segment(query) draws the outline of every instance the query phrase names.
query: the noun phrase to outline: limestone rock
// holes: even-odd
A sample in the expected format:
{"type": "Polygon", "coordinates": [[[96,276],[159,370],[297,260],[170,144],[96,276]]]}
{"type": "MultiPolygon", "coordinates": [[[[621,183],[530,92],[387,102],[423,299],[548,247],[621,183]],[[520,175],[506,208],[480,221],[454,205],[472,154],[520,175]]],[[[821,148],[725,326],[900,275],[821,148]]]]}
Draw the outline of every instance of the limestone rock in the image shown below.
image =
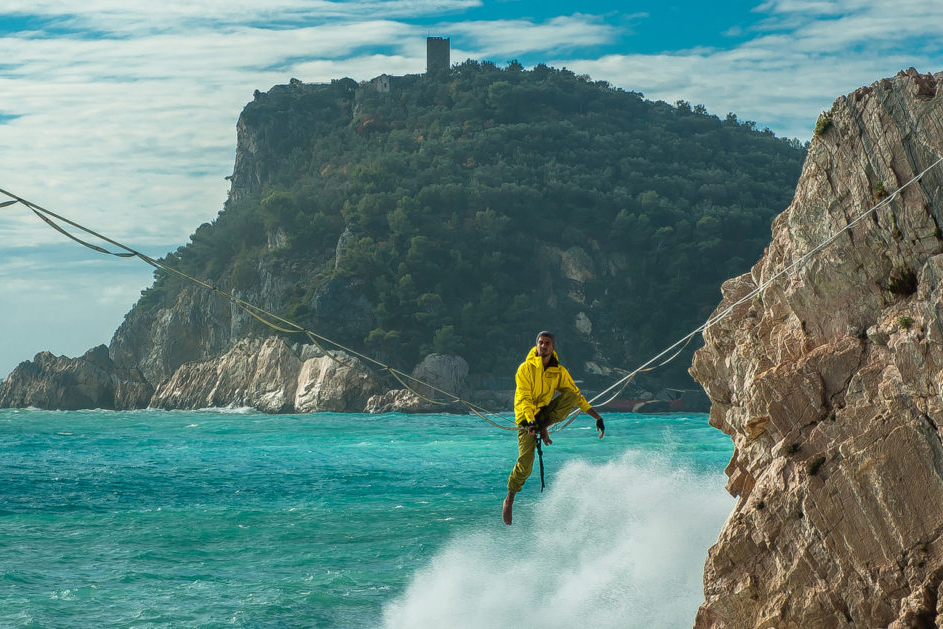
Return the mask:
{"type": "Polygon", "coordinates": [[[404,413],[417,413],[437,411],[441,409],[406,389],[389,390],[384,393],[371,396],[365,407],[365,411],[369,413],[389,413],[393,412],[404,413]]]}
{"type": "MultiPolygon", "coordinates": [[[[466,392],[467,386],[466,381],[469,371],[468,363],[459,356],[447,354],[433,353],[426,356],[414,369],[411,375],[416,379],[428,384],[437,389],[460,396],[466,392]]],[[[422,395],[438,399],[442,399],[442,394],[430,388],[417,383],[414,387],[410,382],[410,386],[422,395]]]]}
{"type": "Polygon", "coordinates": [[[303,363],[280,339],[272,337],[263,342],[248,340],[240,341],[230,351],[215,359],[184,364],[168,379],[159,384],[150,403],[152,407],[170,409],[188,409],[218,407],[251,407],[264,412],[289,412],[294,410],[294,398],[303,363]]]}
{"type": "Polygon", "coordinates": [[[359,361],[341,352],[334,357],[326,356],[311,358],[305,361],[298,376],[294,404],[295,412],[334,411],[332,412],[360,412],[364,410],[370,397],[382,391],[381,385],[374,374],[366,370],[359,361]]]}
{"type": "Polygon", "coordinates": [[[561,253],[561,273],[568,279],[574,282],[583,283],[595,279],[594,267],[592,259],[586,251],[579,247],[572,247],[561,253]]]}
{"type": "Polygon", "coordinates": [[[32,407],[60,410],[72,410],[94,408],[122,410],[143,407],[151,397],[152,389],[137,370],[120,370],[112,362],[104,344],[91,349],[79,358],[56,356],[49,352],[42,352],[36,355],[32,361],[23,361],[0,385],[0,407],[32,407]]]}
{"type": "Polygon", "coordinates": [[[184,363],[204,360],[226,350],[230,340],[231,309],[229,303],[217,295],[197,285],[184,287],[173,304],[154,310],[135,307],[115,332],[109,347],[109,354],[116,365],[125,369],[135,368],[140,370],[148,382],[156,384],[171,376],[178,367],[184,363]]]}
{"type": "Polygon", "coordinates": [[[382,389],[375,375],[363,367],[357,360],[340,352],[333,359],[308,346],[297,346],[297,353],[276,336],[263,340],[242,340],[223,355],[209,360],[184,364],[173,375],[158,386],[150,403],[151,407],[166,408],[250,407],[268,413],[333,411],[338,412],[362,412],[369,398],[382,389]]]}
{"type": "Polygon", "coordinates": [[[336,277],[327,281],[316,290],[310,304],[310,308],[319,326],[333,330],[342,336],[351,335],[362,338],[370,331],[372,324],[372,305],[359,287],[363,281],[355,280],[344,280],[336,277]]]}
{"type": "Polygon", "coordinates": [[[585,336],[591,335],[592,331],[592,323],[586,312],[580,312],[576,315],[574,328],[578,331],[577,332],[585,336]]]}
{"type": "Polygon", "coordinates": [[[460,412],[467,409],[461,404],[454,401],[454,396],[463,397],[468,393],[466,381],[469,370],[467,362],[459,356],[434,353],[426,356],[420,364],[415,367],[411,374],[414,380],[403,379],[410,389],[396,389],[371,398],[366,407],[367,412],[375,413],[394,412],[412,413],[425,412],[460,412]]]}
{"type": "MultiPolygon", "coordinates": [[[[547,247],[546,251],[550,257],[559,261],[561,278],[567,283],[569,297],[574,301],[580,303],[585,303],[585,288],[587,283],[596,279],[595,266],[591,257],[582,247],[572,247],[564,251],[555,247],[547,247]]],[[[550,307],[555,307],[553,303],[550,307]]]]}
{"type": "MultiPolygon", "coordinates": [[[[727,469],[729,490],[739,500],[709,554],[705,568],[705,598],[694,627],[906,627],[943,625],[943,431],[943,324],[943,168],[940,164],[789,275],[781,278],[704,332],[705,346],[696,353],[691,370],[711,398],[710,423],[732,437],[736,451],[727,469]]],[[[828,115],[832,124],[813,140],[793,202],[773,223],[772,242],[751,272],[724,283],[721,312],[909,181],[943,155],[943,95],[936,87],[943,75],[921,75],[912,69],[836,100],[828,115]]]]}

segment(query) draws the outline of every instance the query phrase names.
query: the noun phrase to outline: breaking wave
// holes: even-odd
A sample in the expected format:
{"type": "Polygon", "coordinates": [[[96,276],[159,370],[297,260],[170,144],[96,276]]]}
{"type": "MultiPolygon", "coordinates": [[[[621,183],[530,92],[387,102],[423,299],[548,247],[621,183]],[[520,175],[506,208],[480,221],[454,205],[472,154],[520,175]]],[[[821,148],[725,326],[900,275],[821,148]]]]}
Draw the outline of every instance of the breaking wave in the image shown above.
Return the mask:
{"type": "Polygon", "coordinates": [[[714,541],[734,502],[724,489],[724,475],[677,467],[665,456],[629,451],[621,459],[599,466],[576,461],[561,469],[544,495],[529,488],[517,496],[513,526],[509,528],[500,523],[500,505],[495,505],[495,525],[457,537],[415,574],[404,595],[384,608],[384,624],[388,629],[438,627],[484,628],[488,627],[605,628],[691,626],[703,597],[702,572],[708,548],[714,541]]]}

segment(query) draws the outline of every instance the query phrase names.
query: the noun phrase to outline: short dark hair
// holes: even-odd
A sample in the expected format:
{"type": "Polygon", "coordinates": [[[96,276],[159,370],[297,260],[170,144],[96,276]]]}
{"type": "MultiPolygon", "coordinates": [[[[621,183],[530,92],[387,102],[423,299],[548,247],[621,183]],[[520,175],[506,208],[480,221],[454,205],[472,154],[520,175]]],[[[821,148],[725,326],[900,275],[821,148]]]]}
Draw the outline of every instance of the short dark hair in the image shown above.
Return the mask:
{"type": "Polygon", "coordinates": [[[544,331],[539,332],[536,338],[538,339],[542,337],[548,337],[553,341],[555,342],[555,335],[551,332],[547,330],[542,330],[544,331]]]}

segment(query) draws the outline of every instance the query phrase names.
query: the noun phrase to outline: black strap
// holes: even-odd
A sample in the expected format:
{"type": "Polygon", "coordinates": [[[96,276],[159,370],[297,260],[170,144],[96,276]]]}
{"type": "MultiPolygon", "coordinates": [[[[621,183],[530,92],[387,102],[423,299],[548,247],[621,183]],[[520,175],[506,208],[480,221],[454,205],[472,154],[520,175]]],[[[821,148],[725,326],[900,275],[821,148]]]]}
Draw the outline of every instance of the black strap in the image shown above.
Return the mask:
{"type": "Polygon", "coordinates": [[[544,465],[541,444],[540,429],[538,425],[537,429],[537,433],[535,434],[536,444],[536,449],[538,456],[540,473],[541,487],[541,492],[545,489],[544,469],[544,465]]]}

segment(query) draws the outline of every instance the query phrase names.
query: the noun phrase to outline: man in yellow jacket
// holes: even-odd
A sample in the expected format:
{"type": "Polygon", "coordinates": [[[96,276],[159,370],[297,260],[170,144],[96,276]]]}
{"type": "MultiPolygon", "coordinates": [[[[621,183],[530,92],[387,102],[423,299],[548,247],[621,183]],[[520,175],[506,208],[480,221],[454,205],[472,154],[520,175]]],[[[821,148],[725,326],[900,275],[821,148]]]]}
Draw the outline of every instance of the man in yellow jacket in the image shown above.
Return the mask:
{"type": "Polygon", "coordinates": [[[514,406],[518,434],[519,456],[508,480],[508,493],[503,504],[502,518],[505,524],[512,525],[512,508],[515,494],[520,491],[532,470],[538,438],[546,445],[552,444],[548,432],[548,427],[564,420],[575,406],[595,418],[600,440],[603,436],[605,428],[602,418],[591,406],[580,392],[567,370],[559,363],[554,347],[554,336],[549,330],[538,333],[535,346],[517,370],[514,406]]]}

